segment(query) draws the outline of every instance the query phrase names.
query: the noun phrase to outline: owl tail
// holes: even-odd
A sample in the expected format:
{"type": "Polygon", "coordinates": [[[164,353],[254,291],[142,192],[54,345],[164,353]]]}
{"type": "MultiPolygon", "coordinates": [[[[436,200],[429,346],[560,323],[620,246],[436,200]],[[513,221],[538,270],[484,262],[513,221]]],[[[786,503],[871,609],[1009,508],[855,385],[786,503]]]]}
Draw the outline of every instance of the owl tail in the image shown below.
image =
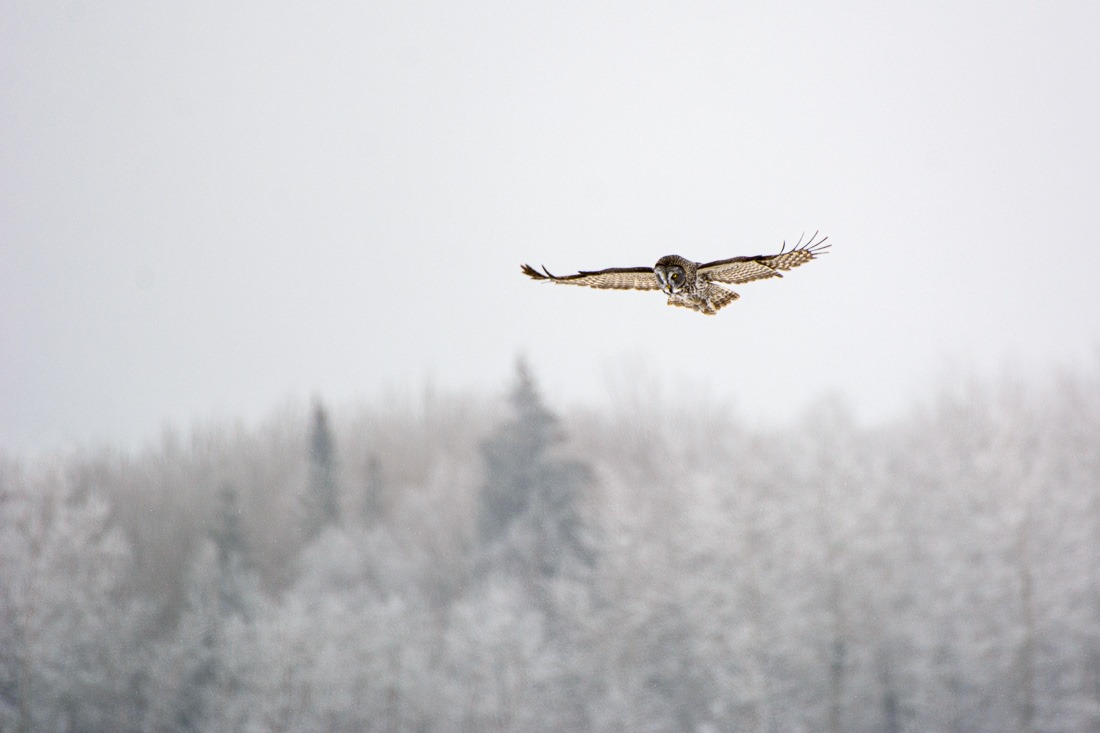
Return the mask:
{"type": "Polygon", "coordinates": [[[738,293],[718,286],[710,285],[708,296],[707,301],[713,310],[708,309],[706,312],[710,314],[715,313],[728,304],[736,300],[740,297],[738,293]]]}

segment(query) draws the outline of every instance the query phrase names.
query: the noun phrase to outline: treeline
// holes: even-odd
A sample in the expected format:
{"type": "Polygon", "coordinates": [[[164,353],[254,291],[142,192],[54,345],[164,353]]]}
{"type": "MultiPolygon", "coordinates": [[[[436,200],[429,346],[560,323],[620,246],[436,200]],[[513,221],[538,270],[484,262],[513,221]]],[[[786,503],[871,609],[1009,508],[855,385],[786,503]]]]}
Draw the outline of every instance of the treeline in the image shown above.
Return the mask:
{"type": "Polygon", "coordinates": [[[947,388],[888,425],[858,426],[839,400],[822,400],[785,430],[756,429],[699,395],[666,396],[643,385],[610,408],[555,416],[521,363],[506,399],[437,396],[358,411],[288,410],[259,428],[217,427],[173,437],[139,455],[75,455],[28,467],[12,456],[0,461],[0,731],[576,731],[1100,731],[1100,370],[1055,374],[1040,383],[1008,380],[947,388]]]}

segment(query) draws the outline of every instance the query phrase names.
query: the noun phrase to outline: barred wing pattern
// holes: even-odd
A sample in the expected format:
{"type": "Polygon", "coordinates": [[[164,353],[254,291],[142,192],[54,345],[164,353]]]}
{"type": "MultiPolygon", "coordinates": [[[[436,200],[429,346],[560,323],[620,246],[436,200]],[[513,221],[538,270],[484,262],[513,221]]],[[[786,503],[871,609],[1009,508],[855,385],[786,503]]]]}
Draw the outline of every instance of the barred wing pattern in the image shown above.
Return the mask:
{"type": "Polygon", "coordinates": [[[536,280],[584,286],[601,289],[636,290],[659,290],[668,295],[668,305],[683,307],[708,315],[716,314],[721,308],[739,297],[735,292],[723,286],[782,276],[780,271],[787,271],[813,259],[829,247],[826,237],[817,238],[817,232],[804,243],[802,238],[788,251],[785,242],[780,253],[771,255],[743,256],[700,264],[679,255],[672,254],[661,257],[653,267],[611,268],[595,271],[583,271],[565,276],[552,275],[544,266],[540,271],[526,264],[521,266],[522,273],[536,280]]]}
{"type": "Polygon", "coordinates": [[[583,271],[567,276],[555,276],[544,268],[541,272],[524,263],[521,268],[523,273],[536,280],[549,280],[560,283],[586,286],[601,289],[640,290],[659,290],[660,286],[652,267],[612,268],[596,271],[583,271]]]}
{"type": "Polygon", "coordinates": [[[812,260],[819,253],[828,248],[827,236],[815,241],[817,232],[804,245],[801,239],[791,250],[786,250],[786,243],[779,254],[738,257],[701,264],[698,269],[700,276],[704,276],[712,282],[739,284],[775,277],[783,277],[779,270],[786,271],[812,260]]]}

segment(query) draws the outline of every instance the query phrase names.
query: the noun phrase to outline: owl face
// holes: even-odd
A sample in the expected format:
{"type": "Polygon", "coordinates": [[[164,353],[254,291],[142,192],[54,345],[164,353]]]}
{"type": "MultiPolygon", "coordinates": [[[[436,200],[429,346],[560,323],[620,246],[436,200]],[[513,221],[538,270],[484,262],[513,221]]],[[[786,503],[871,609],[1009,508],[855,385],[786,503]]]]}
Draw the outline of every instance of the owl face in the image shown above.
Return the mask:
{"type": "Polygon", "coordinates": [[[673,255],[660,258],[654,267],[654,273],[662,290],[669,295],[681,292],[689,283],[689,277],[694,279],[694,274],[688,271],[689,266],[693,264],[683,258],[673,255]]]}

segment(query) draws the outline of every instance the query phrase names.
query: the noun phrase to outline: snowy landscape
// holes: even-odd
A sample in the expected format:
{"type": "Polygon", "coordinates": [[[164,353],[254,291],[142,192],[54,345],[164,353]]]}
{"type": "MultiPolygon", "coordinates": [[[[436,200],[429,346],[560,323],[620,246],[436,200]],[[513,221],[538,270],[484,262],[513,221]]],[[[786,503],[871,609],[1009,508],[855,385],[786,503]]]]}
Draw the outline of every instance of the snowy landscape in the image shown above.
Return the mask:
{"type": "Polygon", "coordinates": [[[962,3],[793,3],[465,0],[195,1],[37,0],[0,3],[0,733],[680,732],[695,733],[1100,733],[1100,247],[1095,242],[1100,185],[1100,2],[980,0],[962,3]],[[666,294],[557,286],[523,273],[644,272],[660,263],[758,262],[801,241],[828,241],[813,263],[735,288],[740,297],[712,316],[666,306],[666,294]]]}
{"type": "Polygon", "coordinates": [[[946,385],[888,424],[857,426],[840,399],[821,399],[783,430],[761,431],[706,399],[664,394],[659,384],[637,385],[649,399],[624,399],[610,410],[559,413],[523,362],[495,395],[441,395],[352,409],[287,408],[257,428],[210,426],[136,453],[73,454],[28,465],[9,455],[0,467],[0,731],[1100,731],[1100,369],[1062,371],[1038,380],[1001,379],[946,385]]]}

